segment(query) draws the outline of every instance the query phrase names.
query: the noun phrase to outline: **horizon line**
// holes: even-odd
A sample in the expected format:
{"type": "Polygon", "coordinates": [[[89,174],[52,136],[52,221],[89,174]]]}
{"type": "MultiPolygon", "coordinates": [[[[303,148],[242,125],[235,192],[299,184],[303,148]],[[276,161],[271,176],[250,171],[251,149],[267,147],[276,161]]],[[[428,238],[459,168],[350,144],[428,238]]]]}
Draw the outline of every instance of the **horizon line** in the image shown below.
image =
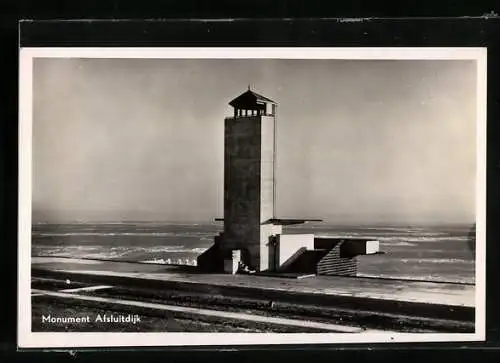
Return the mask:
{"type": "MultiPolygon", "coordinates": [[[[195,221],[175,220],[157,220],[151,219],[147,220],[141,219],[124,219],[122,220],[52,220],[48,221],[42,220],[33,220],[31,225],[40,224],[116,224],[139,223],[151,223],[174,224],[195,225],[202,224],[223,225],[223,221],[216,221],[212,219],[195,221]]],[[[309,225],[313,224],[318,225],[329,225],[372,226],[401,226],[424,225],[475,225],[477,221],[395,221],[392,222],[388,221],[384,222],[380,221],[361,221],[357,222],[353,221],[340,221],[325,220],[321,221],[308,221],[302,225],[309,225]]]]}

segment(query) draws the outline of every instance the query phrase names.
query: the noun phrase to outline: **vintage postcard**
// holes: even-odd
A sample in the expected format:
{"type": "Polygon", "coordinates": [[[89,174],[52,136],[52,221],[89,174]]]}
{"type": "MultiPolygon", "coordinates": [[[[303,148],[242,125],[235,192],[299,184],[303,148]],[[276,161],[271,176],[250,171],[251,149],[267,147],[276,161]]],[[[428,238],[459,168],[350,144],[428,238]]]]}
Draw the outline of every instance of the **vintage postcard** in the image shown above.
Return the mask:
{"type": "Polygon", "coordinates": [[[19,348],[73,348],[80,347],[305,344],[455,341],[480,341],[485,339],[485,197],[486,49],[480,48],[20,48],[19,191],[19,348]]]}

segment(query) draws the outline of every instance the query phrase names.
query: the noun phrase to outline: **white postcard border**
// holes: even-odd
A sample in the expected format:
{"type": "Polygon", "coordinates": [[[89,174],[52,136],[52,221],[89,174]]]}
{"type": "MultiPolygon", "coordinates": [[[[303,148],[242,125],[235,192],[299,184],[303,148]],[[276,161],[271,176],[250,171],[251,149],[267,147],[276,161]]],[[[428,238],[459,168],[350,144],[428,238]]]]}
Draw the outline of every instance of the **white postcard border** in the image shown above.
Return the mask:
{"type": "Polygon", "coordinates": [[[162,346],[253,345],[300,344],[377,343],[434,342],[452,342],[481,341],[485,340],[486,253],[486,48],[461,48],[24,48],[20,48],[19,101],[19,162],[18,281],[18,347],[23,348],[68,348],[91,347],[162,346]],[[388,59],[401,60],[437,60],[468,59],[477,61],[477,166],[476,189],[476,310],[475,333],[438,333],[434,334],[422,333],[321,333],[272,334],[264,333],[75,333],[71,332],[57,333],[31,333],[31,211],[32,207],[31,188],[32,136],[33,58],[140,58],[185,59],[191,58],[208,59],[337,59],[360,60],[388,59]]]}

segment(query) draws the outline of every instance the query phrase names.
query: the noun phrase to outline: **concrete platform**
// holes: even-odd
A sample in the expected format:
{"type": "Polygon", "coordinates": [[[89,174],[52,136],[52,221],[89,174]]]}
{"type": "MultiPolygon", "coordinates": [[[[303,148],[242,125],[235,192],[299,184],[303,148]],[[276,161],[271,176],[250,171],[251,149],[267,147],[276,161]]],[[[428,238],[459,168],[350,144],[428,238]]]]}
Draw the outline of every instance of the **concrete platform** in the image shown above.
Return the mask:
{"type": "Polygon", "coordinates": [[[199,285],[211,287],[214,293],[220,292],[217,287],[225,289],[238,288],[256,289],[263,293],[282,292],[322,296],[339,296],[389,301],[441,305],[452,307],[474,307],[475,285],[385,279],[354,277],[316,276],[303,279],[287,279],[278,277],[251,275],[202,274],[196,272],[196,268],[192,266],[178,266],[78,259],[43,257],[36,257],[32,259],[32,272],[50,271],[82,274],[95,277],[138,279],[149,285],[160,282],[167,283],[189,284],[192,289],[199,285]]]}

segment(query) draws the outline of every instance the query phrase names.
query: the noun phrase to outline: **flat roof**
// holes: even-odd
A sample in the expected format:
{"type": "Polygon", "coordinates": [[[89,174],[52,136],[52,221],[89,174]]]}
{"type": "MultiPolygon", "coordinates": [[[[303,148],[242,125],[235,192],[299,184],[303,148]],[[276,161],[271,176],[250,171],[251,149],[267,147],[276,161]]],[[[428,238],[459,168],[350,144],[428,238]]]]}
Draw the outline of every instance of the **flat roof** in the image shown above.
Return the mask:
{"type": "Polygon", "coordinates": [[[321,222],[324,220],[318,219],[307,218],[293,219],[271,218],[263,224],[287,225],[301,224],[305,223],[310,222],[321,222]]]}
{"type": "MultiPolygon", "coordinates": [[[[304,218],[302,219],[288,219],[276,218],[272,218],[262,223],[263,224],[285,225],[304,224],[302,223],[313,222],[323,222],[323,220],[321,219],[304,218]]],[[[215,221],[224,221],[224,218],[215,218],[215,221]]]]}

